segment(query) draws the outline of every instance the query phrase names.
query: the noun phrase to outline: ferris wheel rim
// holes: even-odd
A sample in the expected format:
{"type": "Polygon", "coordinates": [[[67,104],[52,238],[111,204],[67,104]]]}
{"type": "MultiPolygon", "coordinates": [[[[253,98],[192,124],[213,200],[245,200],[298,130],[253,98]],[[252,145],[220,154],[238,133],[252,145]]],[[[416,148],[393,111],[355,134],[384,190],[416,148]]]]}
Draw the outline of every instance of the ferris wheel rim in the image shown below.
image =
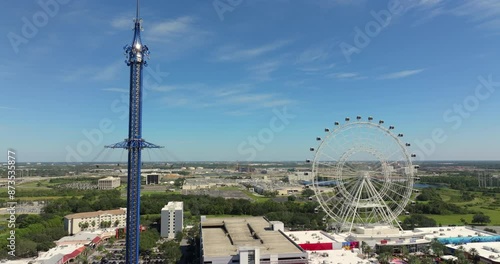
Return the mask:
{"type": "MultiPolygon", "coordinates": [[[[391,130],[382,125],[371,122],[357,120],[340,124],[337,123],[334,129],[328,132],[324,139],[322,139],[316,151],[312,167],[312,185],[320,206],[327,215],[338,222],[339,216],[333,212],[327,203],[333,199],[337,199],[339,193],[341,198],[347,198],[347,190],[336,193],[334,197],[325,201],[321,195],[318,195],[317,189],[319,185],[318,170],[320,154],[327,141],[332,137],[347,129],[358,126],[370,128],[389,136],[392,141],[396,143],[398,149],[402,155],[404,166],[408,170],[402,173],[406,186],[398,185],[399,188],[403,187],[404,191],[402,195],[394,199],[401,199],[397,202],[391,198],[394,204],[400,203],[392,210],[384,201],[384,197],[390,197],[395,194],[387,195],[390,191],[395,192],[389,188],[393,184],[397,184],[393,180],[389,180],[387,174],[383,174],[386,179],[380,192],[375,188],[375,184],[371,184],[367,181],[363,180],[361,184],[366,186],[371,189],[372,194],[376,195],[380,198],[377,198],[381,204],[385,203],[387,216],[383,220],[389,222],[395,222],[410,200],[413,183],[413,167],[410,154],[406,146],[397,135],[391,132],[391,130]]],[[[337,176],[331,177],[334,179],[337,186],[342,182],[342,177],[338,177],[342,175],[342,168],[351,155],[360,152],[367,152],[376,157],[383,166],[387,166],[388,158],[384,158],[384,155],[375,149],[366,148],[361,151],[356,146],[349,149],[350,153],[343,153],[343,157],[336,160],[337,176]]],[[[356,216],[357,204],[354,212],[344,212],[343,214],[352,213],[353,223],[356,216]]],[[[350,209],[344,204],[339,208],[345,211],[350,209]]],[[[361,193],[358,189],[358,202],[360,201],[361,193]]],[[[339,217],[343,220],[347,219],[347,215],[339,217]]],[[[367,198],[366,201],[373,201],[373,199],[367,198]]],[[[351,194],[349,198],[354,198],[351,194]]],[[[384,173],[388,172],[385,169],[384,173]]],[[[350,177],[353,179],[357,177],[350,177]]],[[[340,224],[345,225],[345,223],[340,224]]]]}

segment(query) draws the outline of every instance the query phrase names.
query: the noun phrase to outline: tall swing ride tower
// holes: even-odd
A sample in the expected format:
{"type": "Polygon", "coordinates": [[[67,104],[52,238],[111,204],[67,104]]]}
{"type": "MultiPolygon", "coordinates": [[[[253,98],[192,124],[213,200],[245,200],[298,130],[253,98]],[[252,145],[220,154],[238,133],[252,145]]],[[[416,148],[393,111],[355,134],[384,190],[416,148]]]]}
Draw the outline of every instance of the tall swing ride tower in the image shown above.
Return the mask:
{"type": "Polygon", "coordinates": [[[129,121],[128,138],[121,142],[111,145],[105,147],[108,148],[122,148],[128,150],[127,212],[126,233],[126,264],[132,264],[139,263],[139,245],[140,211],[141,160],[141,150],[145,148],[161,148],[161,147],[145,141],[142,137],[142,123],[143,67],[147,65],[146,58],[149,58],[149,50],[147,46],[143,44],[141,40],[142,20],[139,16],[139,0],[137,1],[136,17],[134,21],[134,35],[132,45],[127,45],[124,47],[126,58],[126,63],[130,68],[130,86],[129,109],[129,121]]]}

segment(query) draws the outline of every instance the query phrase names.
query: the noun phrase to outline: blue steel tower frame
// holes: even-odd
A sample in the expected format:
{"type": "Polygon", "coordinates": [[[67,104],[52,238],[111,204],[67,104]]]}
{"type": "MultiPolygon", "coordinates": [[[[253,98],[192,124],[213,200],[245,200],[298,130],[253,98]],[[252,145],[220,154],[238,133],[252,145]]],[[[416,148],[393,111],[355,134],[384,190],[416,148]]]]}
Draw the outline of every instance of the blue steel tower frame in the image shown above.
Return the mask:
{"type": "Polygon", "coordinates": [[[139,17],[139,0],[137,0],[137,10],[134,29],[134,37],[131,45],[126,45],[124,48],[127,59],[125,62],[130,68],[129,126],[129,134],[128,138],[121,142],[111,145],[105,147],[108,148],[123,148],[128,150],[128,175],[127,198],[126,244],[126,264],[133,264],[139,263],[140,201],[141,171],[141,150],[145,148],[161,148],[161,147],[145,141],[142,137],[142,93],[143,89],[142,84],[143,67],[147,66],[146,57],[149,57],[149,50],[147,46],[142,44],[140,33],[142,29],[141,25],[142,21],[139,17]]]}

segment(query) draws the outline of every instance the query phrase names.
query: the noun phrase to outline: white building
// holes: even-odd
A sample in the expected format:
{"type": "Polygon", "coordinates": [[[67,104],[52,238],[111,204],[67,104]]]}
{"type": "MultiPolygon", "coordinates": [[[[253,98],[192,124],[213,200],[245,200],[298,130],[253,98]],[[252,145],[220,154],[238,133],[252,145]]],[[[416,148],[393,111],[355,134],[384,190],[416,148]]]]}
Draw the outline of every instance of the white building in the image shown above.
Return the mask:
{"type": "MultiPolygon", "coordinates": [[[[281,229],[284,224],[277,221],[273,222],[268,222],[264,217],[232,217],[230,218],[206,218],[201,220],[201,249],[202,263],[209,264],[229,264],[233,263],[250,264],[289,263],[303,264],[308,263],[307,252],[301,248],[285,235],[281,229]]],[[[345,263],[347,262],[338,261],[334,263],[345,263]]]]}
{"type": "Polygon", "coordinates": [[[161,237],[174,238],[177,232],[182,232],[183,228],[183,202],[169,202],[161,211],[161,237]]]}
{"type": "Polygon", "coordinates": [[[116,188],[120,186],[121,181],[119,177],[106,177],[108,178],[99,179],[98,182],[98,189],[105,190],[115,189],[116,188]]]}
{"type": "Polygon", "coordinates": [[[86,230],[100,228],[102,222],[109,222],[111,227],[126,227],[126,208],[119,208],[121,209],[103,211],[89,212],[79,213],[67,215],[64,218],[64,225],[65,229],[70,235],[75,234],[85,229],[86,230]],[[85,228],[86,224],[88,226],[85,228]]]}

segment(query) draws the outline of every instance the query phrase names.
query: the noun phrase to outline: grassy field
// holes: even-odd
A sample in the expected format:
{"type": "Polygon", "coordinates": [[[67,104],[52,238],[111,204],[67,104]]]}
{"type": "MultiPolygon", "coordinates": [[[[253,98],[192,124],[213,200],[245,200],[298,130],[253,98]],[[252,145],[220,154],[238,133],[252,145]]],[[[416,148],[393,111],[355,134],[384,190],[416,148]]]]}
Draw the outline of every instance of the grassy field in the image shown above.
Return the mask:
{"type": "MultiPolygon", "coordinates": [[[[443,201],[457,205],[466,208],[471,211],[481,212],[490,217],[491,223],[487,223],[490,225],[500,226],[500,210],[494,204],[498,198],[498,194],[494,197],[489,196],[485,196],[480,192],[471,192],[476,197],[471,201],[462,201],[461,195],[462,197],[461,191],[447,188],[437,189],[443,201]]],[[[448,215],[426,215],[426,216],[435,220],[438,224],[447,225],[463,225],[461,219],[463,218],[467,223],[471,223],[474,214],[452,214],[448,215]]],[[[399,219],[403,220],[406,216],[400,216],[399,219]]],[[[428,201],[420,202],[418,203],[428,203],[428,201]]],[[[414,195],[411,199],[415,199],[414,195]]]]}

